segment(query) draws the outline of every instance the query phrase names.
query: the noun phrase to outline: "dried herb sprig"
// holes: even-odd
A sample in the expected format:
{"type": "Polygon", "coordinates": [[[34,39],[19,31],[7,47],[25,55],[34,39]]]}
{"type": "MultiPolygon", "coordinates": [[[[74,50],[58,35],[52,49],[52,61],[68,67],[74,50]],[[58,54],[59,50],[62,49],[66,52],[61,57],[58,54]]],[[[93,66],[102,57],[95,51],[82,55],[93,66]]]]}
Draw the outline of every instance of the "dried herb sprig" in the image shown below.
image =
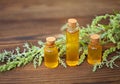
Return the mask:
{"type": "MultiPolygon", "coordinates": [[[[0,72],[6,71],[17,67],[23,66],[31,62],[37,58],[35,57],[40,57],[39,60],[40,63],[38,64],[40,65],[42,61],[42,56],[44,56],[40,54],[42,50],[38,47],[37,46],[33,46],[29,47],[31,46],[27,43],[25,43],[24,46],[25,49],[24,50],[21,54],[20,52],[20,48],[18,46],[16,49],[16,53],[11,52],[9,51],[5,51],[7,55],[5,56],[9,59],[6,59],[6,63],[0,66],[0,72]],[[9,54],[10,55],[7,54],[8,52],[9,54]]],[[[5,63],[5,60],[4,61],[5,63]]]]}

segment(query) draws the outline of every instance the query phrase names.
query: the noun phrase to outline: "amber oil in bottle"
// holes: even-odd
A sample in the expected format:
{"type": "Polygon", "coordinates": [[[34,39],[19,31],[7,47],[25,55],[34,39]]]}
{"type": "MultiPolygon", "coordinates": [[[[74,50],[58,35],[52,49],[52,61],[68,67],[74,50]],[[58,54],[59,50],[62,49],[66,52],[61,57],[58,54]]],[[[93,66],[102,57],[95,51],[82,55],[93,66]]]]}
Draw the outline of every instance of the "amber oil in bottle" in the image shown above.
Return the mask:
{"type": "Polygon", "coordinates": [[[95,64],[99,64],[101,62],[102,52],[102,47],[99,42],[100,36],[98,34],[94,34],[90,36],[90,42],[88,46],[88,58],[87,59],[88,63],[94,65],[95,64]]]}
{"type": "Polygon", "coordinates": [[[49,68],[56,68],[58,65],[58,50],[55,44],[55,42],[56,38],[54,37],[47,37],[46,40],[46,44],[44,48],[44,58],[45,66],[49,68]]]}
{"type": "Polygon", "coordinates": [[[79,30],[77,26],[77,20],[73,18],[69,18],[71,19],[68,19],[68,27],[66,31],[66,62],[68,66],[76,66],[78,64],[79,56],[79,30]]]}

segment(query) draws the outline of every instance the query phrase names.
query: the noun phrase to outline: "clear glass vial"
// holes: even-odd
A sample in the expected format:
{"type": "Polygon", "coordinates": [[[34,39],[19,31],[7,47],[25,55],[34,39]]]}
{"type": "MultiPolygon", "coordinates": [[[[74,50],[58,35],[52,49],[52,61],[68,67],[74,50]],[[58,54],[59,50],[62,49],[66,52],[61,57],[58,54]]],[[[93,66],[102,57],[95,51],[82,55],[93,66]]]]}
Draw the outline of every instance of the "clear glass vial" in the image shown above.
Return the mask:
{"type": "Polygon", "coordinates": [[[68,66],[76,66],[78,64],[79,56],[79,30],[77,26],[77,20],[73,18],[69,18],[71,19],[68,19],[68,28],[66,30],[66,62],[68,66]]]}
{"type": "Polygon", "coordinates": [[[94,34],[90,36],[90,42],[88,46],[88,55],[87,59],[88,63],[94,65],[95,64],[99,64],[101,62],[102,52],[102,47],[99,42],[100,36],[98,34],[94,34]]]}
{"type": "Polygon", "coordinates": [[[54,37],[47,37],[46,40],[46,44],[44,48],[44,58],[45,66],[49,68],[56,68],[58,65],[58,50],[55,44],[55,42],[56,38],[54,37]]]}

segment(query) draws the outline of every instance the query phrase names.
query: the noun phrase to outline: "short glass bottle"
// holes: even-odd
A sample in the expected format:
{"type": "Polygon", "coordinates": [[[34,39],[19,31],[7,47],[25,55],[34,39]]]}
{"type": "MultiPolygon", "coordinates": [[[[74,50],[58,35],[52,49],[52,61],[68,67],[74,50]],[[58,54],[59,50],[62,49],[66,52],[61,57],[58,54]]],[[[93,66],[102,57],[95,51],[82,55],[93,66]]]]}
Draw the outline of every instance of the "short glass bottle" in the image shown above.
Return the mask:
{"type": "Polygon", "coordinates": [[[90,42],[88,46],[88,55],[87,60],[89,64],[93,64],[92,65],[101,63],[102,51],[102,46],[101,46],[99,41],[100,37],[98,34],[94,34],[90,36],[90,42]]]}
{"type": "Polygon", "coordinates": [[[46,44],[44,48],[44,58],[45,66],[49,68],[56,68],[58,65],[58,50],[55,44],[55,42],[56,38],[54,37],[47,37],[46,40],[46,44]]]}
{"type": "Polygon", "coordinates": [[[71,19],[68,19],[68,28],[66,30],[66,62],[68,66],[76,66],[78,64],[79,56],[79,29],[77,25],[77,20],[73,18],[69,18],[71,19]]]}

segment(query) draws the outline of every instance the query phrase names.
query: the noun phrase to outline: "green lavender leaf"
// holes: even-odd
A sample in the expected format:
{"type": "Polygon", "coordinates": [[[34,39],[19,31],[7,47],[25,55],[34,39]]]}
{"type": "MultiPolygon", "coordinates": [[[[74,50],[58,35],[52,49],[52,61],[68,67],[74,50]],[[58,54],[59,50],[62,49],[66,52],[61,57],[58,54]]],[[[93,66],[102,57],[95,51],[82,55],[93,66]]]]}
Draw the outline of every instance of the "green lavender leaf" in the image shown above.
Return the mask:
{"type": "Polygon", "coordinates": [[[88,52],[87,48],[86,51],[85,49],[80,57],[78,64],[79,65],[84,62],[85,59],[88,52]]]}
{"type": "Polygon", "coordinates": [[[60,64],[64,67],[67,68],[66,63],[59,57],[58,59],[60,64]]]}
{"type": "Polygon", "coordinates": [[[41,56],[39,56],[39,60],[38,65],[39,67],[42,63],[43,57],[41,56]]]}

